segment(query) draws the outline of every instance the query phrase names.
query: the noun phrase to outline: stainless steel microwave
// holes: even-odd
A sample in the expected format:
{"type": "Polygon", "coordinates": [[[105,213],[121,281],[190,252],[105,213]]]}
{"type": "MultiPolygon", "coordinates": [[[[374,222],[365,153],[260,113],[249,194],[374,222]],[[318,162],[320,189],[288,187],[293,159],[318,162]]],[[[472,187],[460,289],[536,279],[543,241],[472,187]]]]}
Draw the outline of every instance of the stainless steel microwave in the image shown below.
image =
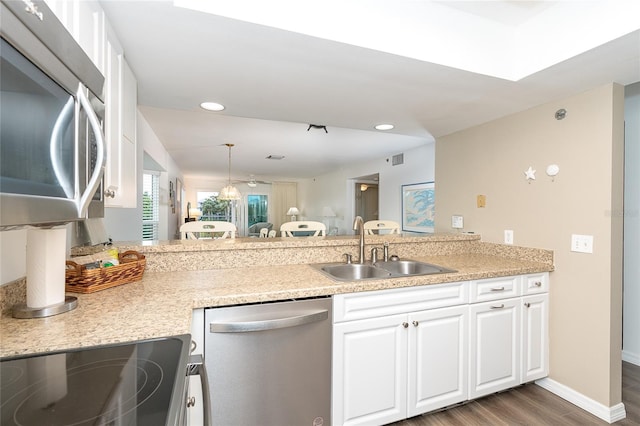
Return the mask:
{"type": "Polygon", "coordinates": [[[104,107],[103,98],[104,76],[43,1],[0,0],[0,43],[0,230],[12,229],[27,225],[51,226],[104,215],[103,181],[106,152],[104,138],[104,107]]]}

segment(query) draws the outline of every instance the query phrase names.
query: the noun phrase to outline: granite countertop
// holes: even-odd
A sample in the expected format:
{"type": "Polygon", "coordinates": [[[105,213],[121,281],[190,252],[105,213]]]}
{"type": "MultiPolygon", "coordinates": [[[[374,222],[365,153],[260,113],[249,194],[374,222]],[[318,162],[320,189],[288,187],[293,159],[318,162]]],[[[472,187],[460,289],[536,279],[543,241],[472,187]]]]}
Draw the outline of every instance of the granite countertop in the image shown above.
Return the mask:
{"type": "Polygon", "coordinates": [[[190,332],[192,309],[265,301],[279,300],[442,283],[549,271],[553,270],[552,264],[506,257],[493,254],[464,253],[458,254],[414,257],[414,259],[432,263],[459,271],[454,273],[425,276],[345,282],[334,281],[307,264],[240,267],[225,269],[177,271],[146,271],[142,280],[86,295],[78,294],[78,308],[70,312],[42,319],[13,319],[5,313],[0,320],[0,327],[2,331],[0,357],[146,339],[190,332]]]}

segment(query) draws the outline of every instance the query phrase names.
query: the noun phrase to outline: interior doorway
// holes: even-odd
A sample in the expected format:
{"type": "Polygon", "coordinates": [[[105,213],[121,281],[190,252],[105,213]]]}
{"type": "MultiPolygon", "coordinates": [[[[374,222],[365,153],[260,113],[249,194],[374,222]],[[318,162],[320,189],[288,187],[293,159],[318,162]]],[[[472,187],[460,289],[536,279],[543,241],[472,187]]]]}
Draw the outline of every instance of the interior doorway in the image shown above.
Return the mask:
{"type": "Polygon", "coordinates": [[[379,198],[378,193],[379,177],[378,173],[373,175],[363,176],[355,179],[355,188],[354,192],[355,196],[355,207],[354,211],[356,216],[361,216],[365,222],[371,220],[378,220],[379,208],[379,198]]]}

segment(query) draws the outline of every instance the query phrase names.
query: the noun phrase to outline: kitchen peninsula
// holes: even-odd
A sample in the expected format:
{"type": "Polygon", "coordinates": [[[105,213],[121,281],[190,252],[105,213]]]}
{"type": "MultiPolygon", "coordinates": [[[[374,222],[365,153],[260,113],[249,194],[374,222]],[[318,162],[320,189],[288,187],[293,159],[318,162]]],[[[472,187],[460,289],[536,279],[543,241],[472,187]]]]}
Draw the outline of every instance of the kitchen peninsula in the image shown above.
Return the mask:
{"type": "Polygon", "coordinates": [[[192,311],[196,308],[231,305],[427,285],[553,271],[553,254],[550,250],[527,248],[482,242],[479,235],[453,234],[437,234],[424,236],[367,236],[367,250],[389,243],[389,252],[398,256],[437,264],[458,271],[453,273],[385,279],[337,282],[315,270],[308,264],[344,261],[344,252],[356,256],[359,241],[353,237],[316,237],[277,239],[242,238],[221,240],[167,241],[144,244],[116,243],[120,251],[135,249],[147,256],[147,268],[142,280],[90,294],[78,295],[78,308],[68,313],[41,319],[15,319],[10,317],[10,306],[24,300],[24,279],[0,288],[2,342],[0,357],[138,340],[190,332],[192,311]]]}

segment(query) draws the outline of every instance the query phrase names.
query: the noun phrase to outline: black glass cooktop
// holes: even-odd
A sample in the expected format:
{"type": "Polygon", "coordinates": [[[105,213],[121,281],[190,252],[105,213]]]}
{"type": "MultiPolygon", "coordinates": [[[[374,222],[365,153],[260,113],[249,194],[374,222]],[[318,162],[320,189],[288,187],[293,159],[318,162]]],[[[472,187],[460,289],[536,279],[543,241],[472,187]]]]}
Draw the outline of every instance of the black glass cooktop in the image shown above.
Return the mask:
{"type": "Polygon", "coordinates": [[[184,381],[190,336],[184,335],[124,344],[86,348],[64,352],[48,353],[0,360],[0,424],[4,426],[15,425],[33,426],[110,425],[157,425],[175,424],[181,407],[184,403],[184,381]]]}

